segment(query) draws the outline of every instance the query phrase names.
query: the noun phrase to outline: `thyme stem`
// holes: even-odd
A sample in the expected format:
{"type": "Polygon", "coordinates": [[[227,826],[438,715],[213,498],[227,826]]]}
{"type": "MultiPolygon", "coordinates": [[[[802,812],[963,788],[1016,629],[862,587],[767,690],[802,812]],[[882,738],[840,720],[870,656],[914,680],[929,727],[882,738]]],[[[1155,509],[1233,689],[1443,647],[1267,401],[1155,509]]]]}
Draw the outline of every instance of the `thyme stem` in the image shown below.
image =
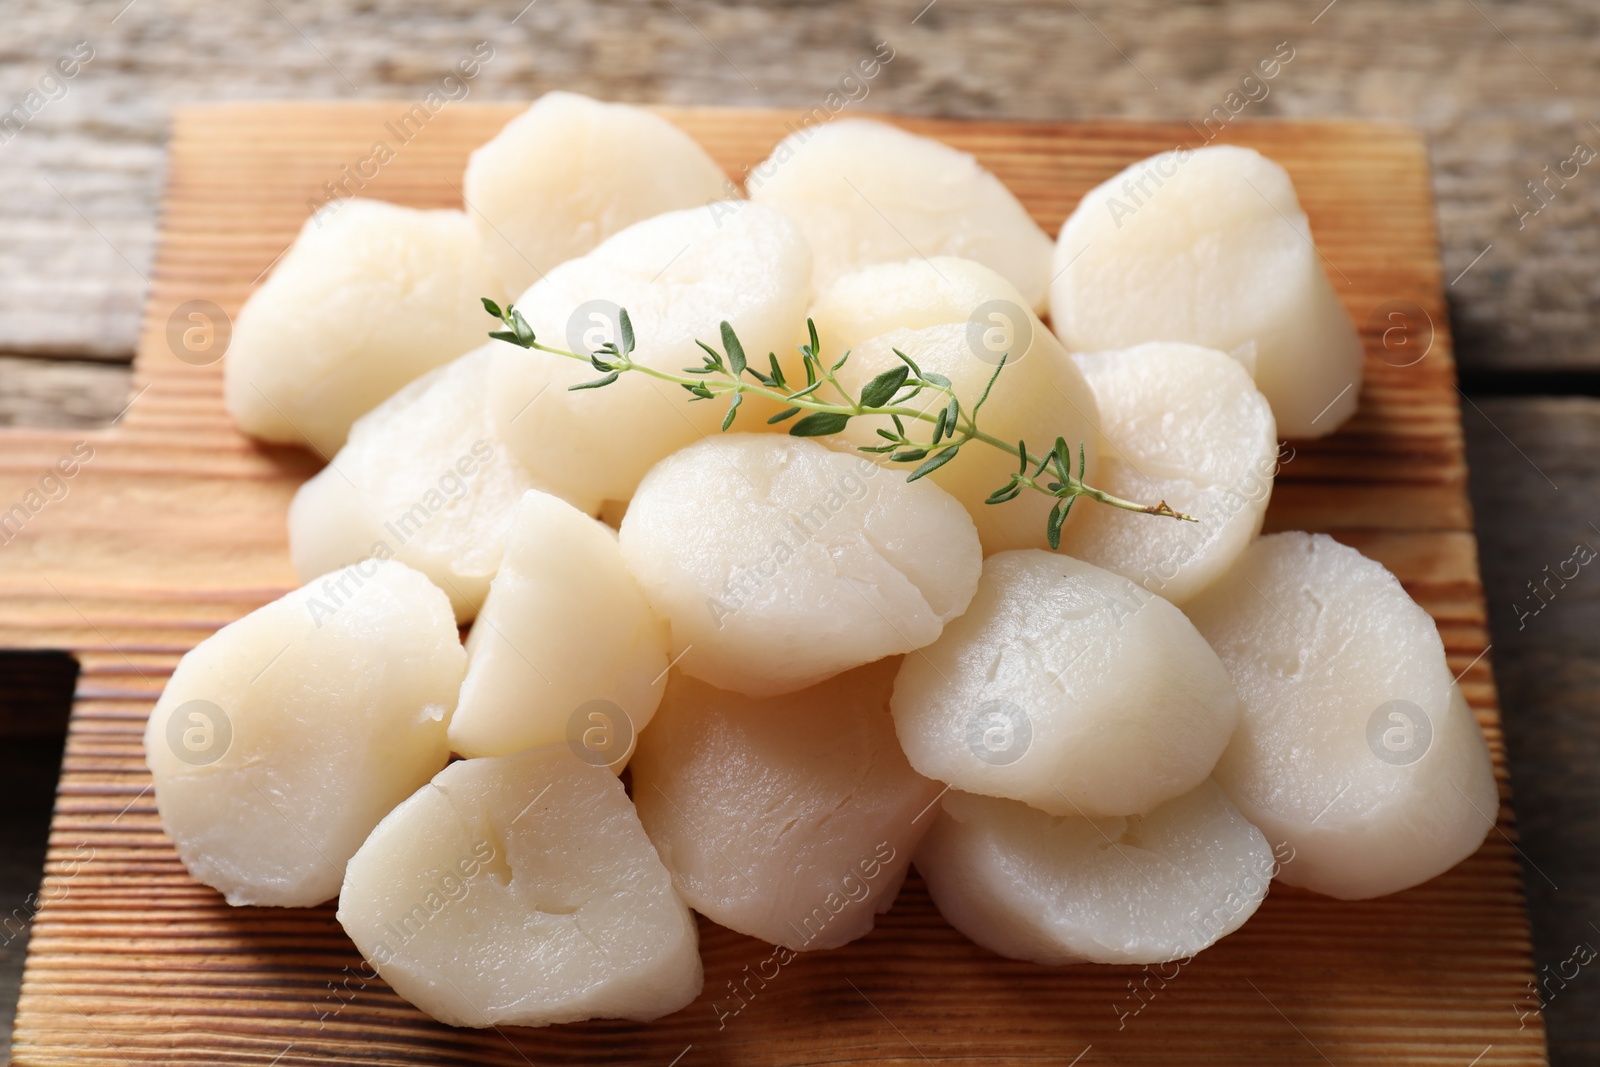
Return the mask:
{"type": "Polygon", "coordinates": [[[861,452],[889,455],[890,462],[919,464],[907,477],[915,481],[955,458],[966,444],[975,440],[1017,459],[1018,470],[986,499],[987,504],[1003,504],[1028,489],[1056,499],[1047,523],[1047,539],[1052,548],[1059,548],[1061,528],[1075,500],[1082,496],[1122,510],[1196,522],[1163,501],[1150,505],[1122,498],[1083,482],[1086,455],[1080,444],[1076,472],[1068,443],[1059,436],[1050,450],[1041,455],[1030,451],[1025,442],[1008,443],[979,428],[977,416],[1007,361],[1002,357],[978,401],[968,408],[961,404],[947,376],[922,370],[910,357],[895,349],[902,364],[878,374],[855,396],[839,382],[835,373],[849,358],[848,351],[831,365],[821,359],[815,325],[808,320],[809,343],[800,347],[807,379],[805,386],[791,388],[774,354],[769,354],[770,375],[750,365],[734,331],[726,321],[721,324],[723,351],[699,341],[705,356],[702,366],[674,374],[633,360],[634,332],[626,311],[619,312],[620,339],[585,355],[540,342],[520,312],[511,304],[503,309],[485,297],[484,308],[507,327],[489,336],[535,351],[592,365],[602,377],[568,387],[574,390],[602,387],[631,372],[680,386],[696,401],[731,398],[722,429],[729,429],[745,395],[774,401],[785,409],[768,422],[784,422],[803,411],[809,413],[788,428],[793,436],[826,436],[840,432],[852,417],[888,417],[895,429],[876,428],[884,444],[858,447],[861,452]],[[930,441],[914,441],[906,432],[905,419],[934,425],[930,441]],[[929,391],[945,402],[914,407],[908,402],[929,391]],[[823,387],[831,388],[837,399],[821,397],[823,387]]]}

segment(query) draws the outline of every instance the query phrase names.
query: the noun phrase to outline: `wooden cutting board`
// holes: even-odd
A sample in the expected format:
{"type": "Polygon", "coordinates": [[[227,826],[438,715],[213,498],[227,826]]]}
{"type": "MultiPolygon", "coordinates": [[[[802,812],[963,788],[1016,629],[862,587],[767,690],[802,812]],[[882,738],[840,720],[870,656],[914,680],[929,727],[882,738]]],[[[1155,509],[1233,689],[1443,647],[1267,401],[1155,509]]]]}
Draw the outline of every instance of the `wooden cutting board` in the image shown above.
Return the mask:
{"type": "MultiPolygon", "coordinates": [[[[1542,1025],[1529,1009],[1530,940],[1509,805],[1477,855],[1429,884],[1386,899],[1348,904],[1277,886],[1249,925],[1164,979],[1131,967],[1046,968],[994,958],[944,925],[915,875],[874,934],[843,949],[802,956],[772,976],[769,947],[701,921],[706,989],[695,1005],[648,1026],[603,1021],[545,1029],[455,1030],[433,1023],[368,975],[328,906],[310,910],[234,909],[188,878],[160,827],[140,746],[147,713],[177,659],[206,635],[293,587],[284,523],[288,500],[316,463],[294,450],[262,447],[237,434],[222,408],[220,363],[196,367],[174,357],[168,319],[188,300],[210,300],[233,315],[326,191],[384,142],[395,152],[364,193],[419,207],[458,207],[464,158],[517,111],[512,106],[448,104],[403,144],[393,130],[407,107],[391,102],[347,105],[232,105],[181,110],[174,120],[161,241],[128,411],[105,433],[0,431],[0,508],[24,500],[28,520],[0,553],[0,646],[70,649],[83,663],[14,1037],[17,1064],[415,1064],[634,1063],[666,1067],[937,1062],[1003,1064],[1432,1064],[1455,1067],[1545,1063],[1542,1025]],[[80,461],[49,495],[26,496],[62,456],[80,461]]],[[[1237,123],[1220,140],[1257,147],[1292,173],[1335,288],[1362,329],[1369,353],[1360,414],[1331,440],[1294,445],[1269,511],[1268,528],[1324,530],[1384,562],[1436,619],[1455,670],[1489,738],[1505,798],[1504,754],[1491,672],[1425,146],[1410,128],[1361,123],[1237,123]],[[1409,320],[1373,315],[1390,301],[1404,302],[1409,320]]],[[[1188,126],[896,120],[978,155],[1053,233],[1086,189],[1139,157],[1202,138],[1188,126]]],[[[766,154],[798,112],[666,110],[736,176],[766,154]]]]}

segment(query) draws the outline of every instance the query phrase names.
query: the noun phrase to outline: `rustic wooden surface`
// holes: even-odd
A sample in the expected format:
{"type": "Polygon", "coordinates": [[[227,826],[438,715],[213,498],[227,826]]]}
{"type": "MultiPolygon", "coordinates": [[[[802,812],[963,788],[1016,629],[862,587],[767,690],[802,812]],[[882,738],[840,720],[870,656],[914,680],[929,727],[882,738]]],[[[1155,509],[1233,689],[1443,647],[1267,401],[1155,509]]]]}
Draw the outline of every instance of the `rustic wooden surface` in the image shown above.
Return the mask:
{"type": "Polygon", "coordinates": [[[526,99],[553,87],[642,102],[806,107],[818,102],[879,40],[891,42],[897,56],[853,109],[959,117],[1051,119],[1197,119],[1218,105],[1254,65],[1286,40],[1296,57],[1244,116],[1359,117],[1414,122],[1430,138],[1446,282],[1494,245],[1449,291],[1464,369],[1600,369],[1600,346],[1591,327],[1600,268],[1600,182],[1589,165],[1521,229],[1510,203],[1582,141],[1600,149],[1593,102],[1600,97],[1600,12],[1590,0],[1232,0],[1207,3],[1005,0],[843,0],[781,5],[742,0],[492,0],[439,0],[424,7],[404,0],[276,0],[267,4],[219,5],[196,0],[7,0],[0,60],[0,104],[21,100],[54,59],[84,40],[96,56],[0,155],[0,353],[129,360],[152,257],[168,108],[196,100],[267,98],[414,100],[480,39],[497,51],[472,89],[474,99],[526,99]]]}
{"type": "MultiPolygon", "coordinates": [[[[15,1037],[18,1064],[161,1062],[395,1063],[650,1062],[769,1064],[985,1059],[996,1063],[1203,1063],[1542,1064],[1541,1020],[1516,1018],[1533,972],[1509,807],[1479,854],[1425,887],[1356,905],[1278,889],[1246,929],[1200,957],[1120,1032],[1116,1015],[1133,968],[1048,969],[997,960],[944,926],[915,879],[873,936],[842,950],[802,957],[720,1032],[710,1004],[766,947],[703,923],[708,988],[696,1005],[650,1027],[601,1022],[541,1031],[458,1032],[430,1023],[374,981],[331,990],[360,961],[327,909],[234,910],[188,879],[159,829],[138,742],[143,719],[178,655],[215,628],[291,586],[282,517],[289,495],[313,465],[292,450],[261,450],[236,434],[219,406],[220,370],[181,364],[165,347],[166,314],[183,300],[210,299],[232,312],[303,220],[307,192],[366,147],[393,107],[382,104],[334,108],[242,107],[184,112],[174,130],[163,236],[135,377],[135,401],[111,432],[8,431],[0,458],[0,497],[13,498],[80,438],[96,449],[63,500],[42,510],[0,558],[0,646],[73,648],[83,666],[15,1037]]],[[[1503,772],[1504,760],[1485,629],[1424,147],[1404,128],[1333,123],[1237,125],[1228,137],[1263,149],[1290,168],[1324,253],[1351,282],[1338,288],[1359,323],[1383,300],[1414,300],[1439,326],[1434,348],[1420,364],[1396,367],[1369,328],[1369,374],[1360,415],[1334,439],[1299,448],[1276,494],[1269,525],[1327,530],[1387,563],[1434,616],[1503,772]]],[[[1184,135],[1177,126],[954,124],[907,122],[977,153],[1053,228],[1092,182],[1184,135]]],[[[447,108],[377,179],[374,194],[421,206],[454,204],[460,163],[514,108],[447,108]]],[[[674,115],[728,166],[759,159],[781,133],[782,114],[691,111],[674,115]]]]}
{"type": "MultiPolygon", "coordinates": [[[[1538,962],[1558,974],[1580,945],[1600,948],[1600,776],[1594,773],[1600,759],[1600,575],[1587,566],[1569,583],[1551,582],[1542,607],[1526,584],[1541,582],[1582,543],[1600,551],[1600,400],[1589,398],[1484,398],[1466,408],[1465,421],[1485,584],[1488,590],[1496,675],[1507,712],[1505,726],[1523,850],[1536,867],[1525,872],[1538,962]]],[[[1557,1063],[1600,1064],[1600,975],[1586,969],[1569,983],[1556,982],[1544,1013],[1557,1063]]]]}
{"type": "MultiPolygon", "coordinates": [[[[1600,402],[1530,398],[1528,392],[1600,392],[1594,321],[1600,188],[1589,168],[1521,231],[1509,201],[1578,140],[1600,147],[1590,122],[1600,80],[1600,34],[1593,0],[1337,0],[1124,1],[992,0],[858,0],[776,5],[744,0],[567,0],[407,3],[396,0],[275,0],[275,4],[209,5],[196,0],[7,1],[0,59],[0,106],[20,101],[52,61],[80,40],[93,41],[97,58],[0,153],[0,425],[102,427],[127,403],[133,345],[153,250],[170,106],[200,99],[418,97],[471,42],[494,41],[498,55],[474,86],[472,99],[520,99],[562,86],[625,100],[812,106],[876,40],[892,40],[898,56],[854,110],[974,116],[1198,118],[1281,40],[1292,41],[1298,57],[1248,115],[1397,118],[1418,124],[1428,136],[1447,283],[1491,243],[1496,247],[1447,290],[1466,389],[1492,422],[1467,405],[1465,422],[1490,608],[1527,854],[1561,889],[1528,870],[1537,960],[1558,967],[1600,914],[1600,804],[1591,770],[1600,735],[1593,575],[1543,613],[1528,645],[1510,606],[1550,558],[1548,539],[1579,538],[1600,509],[1600,480],[1587,462],[1600,431],[1600,402]],[[1530,468],[1526,455],[1545,468],[1568,464],[1559,497],[1530,468]]],[[[1600,978],[1589,968],[1545,1010],[1554,1063],[1600,1063],[1600,978]]],[[[19,825],[34,802],[27,776],[0,772],[0,804],[19,825]]],[[[17,941],[0,953],[0,1051],[8,1032],[17,941]]],[[[22,845],[0,912],[23,906],[33,852],[22,845]]],[[[12,681],[0,668],[0,699],[12,681]]]]}

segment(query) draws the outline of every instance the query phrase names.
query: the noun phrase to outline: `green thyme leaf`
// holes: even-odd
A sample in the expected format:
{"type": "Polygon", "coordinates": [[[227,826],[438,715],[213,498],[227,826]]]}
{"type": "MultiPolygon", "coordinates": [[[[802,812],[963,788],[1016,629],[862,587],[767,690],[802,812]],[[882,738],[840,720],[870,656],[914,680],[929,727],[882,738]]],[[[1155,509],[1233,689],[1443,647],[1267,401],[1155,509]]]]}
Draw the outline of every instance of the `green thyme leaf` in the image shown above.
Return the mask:
{"type": "Polygon", "coordinates": [[[1070,472],[1071,458],[1070,450],[1064,438],[1058,437],[1054,448],[1051,454],[1051,460],[1060,481],[1064,483],[1071,480],[1070,472]]]}
{"type": "Polygon", "coordinates": [[[896,348],[891,348],[892,353],[904,362],[911,372],[915,373],[919,379],[927,380],[926,376],[918,365],[904,352],[896,348]]]}
{"type": "Polygon", "coordinates": [[[819,364],[811,349],[801,345],[799,350],[802,355],[803,364],[806,374],[808,387],[814,387],[818,381],[817,369],[819,364]]]}
{"type": "Polygon", "coordinates": [[[812,412],[791,426],[789,432],[792,436],[803,437],[813,437],[830,435],[842,431],[848,423],[850,416],[844,413],[824,412],[812,412]]]}
{"type": "Polygon", "coordinates": [[[909,376],[909,368],[905,366],[896,366],[882,372],[869,381],[862,390],[860,396],[860,405],[867,408],[877,408],[886,405],[896,394],[909,376]]]}
{"type": "Polygon", "coordinates": [[[569,391],[576,391],[604,387],[618,380],[621,371],[612,371],[598,379],[575,384],[568,387],[569,391]]]}
{"type": "Polygon", "coordinates": [[[1023,487],[1020,483],[1013,481],[991,493],[985,500],[984,504],[997,504],[1004,503],[1016,498],[1022,491],[1023,487]]]}
{"type": "Polygon", "coordinates": [[[625,355],[631,354],[635,347],[635,336],[631,320],[626,309],[622,307],[619,311],[619,326],[621,341],[621,352],[625,355]]]}
{"type": "Polygon", "coordinates": [[[512,325],[518,337],[518,343],[525,347],[531,347],[536,339],[534,332],[520,311],[511,306],[507,310],[510,316],[512,325]]]}
{"type": "Polygon", "coordinates": [[[725,319],[721,324],[721,336],[724,348],[726,352],[732,376],[736,379],[743,375],[747,367],[747,359],[741,343],[731,325],[725,319]]]}
{"type": "Polygon", "coordinates": [[[1061,532],[1066,516],[1068,502],[1058,499],[1048,516],[1047,523],[1047,540],[1051,550],[1058,550],[1060,546],[1061,532]]]}
{"type": "Polygon", "coordinates": [[[847,350],[832,365],[822,362],[819,336],[814,320],[807,319],[808,343],[798,347],[806,377],[806,387],[792,391],[775,353],[768,352],[769,374],[749,366],[743,346],[729,322],[719,324],[723,352],[696,338],[704,363],[674,374],[637,364],[630,357],[637,343],[633,325],[625,309],[618,310],[618,338],[584,354],[540,343],[525,316],[512,303],[502,307],[492,298],[482,297],[483,308],[507,328],[487,332],[492,339],[588,363],[603,374],[598,378],[569,386],[574,391],[600,388],[616,382],[624,372],[636,370],[657,379],[681,386],[695,402],[727,395],[729,403],[720,425],[730,430],[747,394],[788,405],[766,420],[772,426],[811,410],[788,427],[792,437],[816,437],[841,433],[856,414],[892,408],[933,388],[948,397],[937,413],[889,411],[893,429],[873,428],[883,443],[858,448],[863,453],[888,456],[890,462],[920,464],[906,478],[912,482],[953,461],[967,443],[974,440],[1018,458],[1017,472],[985,499],[993,505],[1015,499],[1026,489],[1047,493],[1055,499],[1045,529],[1052,548],[1059,548],[1062,528],[1077,498],[1084,494],[1113,507],[1194,522],[1166,505],[1140,505],[1086,485],[1087,442],[1079,441],[1075,475],[1071,447],[1062,436],[1043,457],[1031,457],[1023,439],[1014,448],[979,430],[978,415],[1009,359],[1002,356],[977,400],[963,416],[963,403],[946,375],[923,370],[904,351],[893,350],[901,365],[876,374],[854,395],[834,376],[852,354],[847,350]],[[931,424],[930,439],[921,442],[907,432],[907,421],[931,424]],[[839,395],[837,402],[816,399],[822,384],[831,384],[839,395]],[[1048,471],[1048,483],[1039,480],[1048,471]]]}
{"type": "Polygon", "coordinates": [[[723,362],[722,355],[709,345],[702,341],[696,340],[696,344],[706,353],[706,364],[708,368],[718,369],[723,367],[723,362]]]}
{"type": "Polygon", "coordinates": [[[958,445],[943,450],[922,464],[908,476],[907,481],[915,481],[936,470],[954,459],[959,452],[962,446],[958,445]]]}

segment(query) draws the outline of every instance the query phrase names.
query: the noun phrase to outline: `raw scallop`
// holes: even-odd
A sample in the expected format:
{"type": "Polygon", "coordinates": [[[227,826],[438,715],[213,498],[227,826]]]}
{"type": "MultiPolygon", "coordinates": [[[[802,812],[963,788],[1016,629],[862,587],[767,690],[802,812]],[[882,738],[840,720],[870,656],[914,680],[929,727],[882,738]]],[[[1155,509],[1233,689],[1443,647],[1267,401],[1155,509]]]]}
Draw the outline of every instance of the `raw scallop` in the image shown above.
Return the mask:
{"type": "Polygon", "coordinates": [[[1237,360],[1214,350],[1176,343],[1149,343],[1126,350],[1073,356],[1094,393],[1102,445],[1096,487],[1122,497],[1152,503],[1161,499],[1198,522],[1175,522],[1083,501],[1074,509],[1075,521],[1064,536],[1065,551],[1129,578],[1180,606],[1223,573],[1260,531],[1273,484],[1278,447],[1271,408],[1237,360]]]}
{"type": "Polygon", "coordinates": [[[1050,304],[1053,327],[1071,352],[1121,349],[1149,341],[1187,342],[1229,352],[1254,343],[1257,384],[1271,404],[1280,434],[1294,438],[1323,436],[1336,430],[1355,410],[1362,378],[1363,347],[1354,325],[1336,297],[1287,173],[1276,163],[1245,147],[1216,146],[1165,153],[1137,163],[1089,192],[1061,229],[1056,249],[1050,304]]]}
{"type": "Polygon", "coordinates": [[[467,642],[468,666],[449,734],[453,750],[467,757],[506,755],[531,746],[568,741],[586,750],[585,757],[620,770],[636,734],[650,722],[665,688],[667,628],[650,609],[640,588],[624,566],[614,531],[554,496],[531,489],[516,506],[501,565],[467,642]]]}
{"type": "Polygon", "coordinates": [[[1263,833],[1245,819],[1216,784],[1207,780],[1190,792],[1162,803],[1146,815],[1098,819],[1053,816],[1014,801],[951,792],[941,801],[943,810],[914,858],[943,917],[974,942],[1004,956],[1050,965],[1084,962],[1115,964],[1161,963],[1192,956],[1243,925],[1264,898],[1277,865],[1263,833]]]}
{"type": "Polygon", "coordinates": [[[192,876],[222,892],[231,905],[311,906],[337,894],[347,861],[379,820],[447,762],[446,724],[462,677],[464,657],[448,601],[424,576],[396,561],[368,560],[302,587],[224,627],[182,658],[148,720],[143,742],[163,826],[192,876]]]}
{"type": "Polygon", "coordinates": [[[514,506],[538,481],[516,461],[492,430],[486,405],[490,352],[482,348],[418,379],[354,423],[346,444],[326,468],[300,487],[289,510],[289,552],[302,581],[370,556],[392,556],[428,575],[449,596],[458,622],[469,622],[479,610],[500,561],[514,506]]]}
{"type": "Polygon", "coordinates": [[[601,102],[573,92],[548,92],[471,155],[464,179],[464,196],[490,262],[506,292],[520,293],[558,264],[587,253],[606,238],[632,224],[669,211],[705,205],[736,193],[722,170],[690,136],[649,110],[625,104],[601,102]]]}
{"type": "MultiPolygon", "coordinates": [[[[979,414],[979,430],[1011,444],[1021,440],[1036,458],[1050,451],[1059,435],[1068,442],[1076,475],[1081,446],[1084,482],[1098,486],[1099,448],[1095,399],[1082,375],[1052,339],[1035,341],[1032,353],[1012,364],[1008,358],[979,414]]],[[[1018,470],[1018,459],[981,441],[963,445],[958,456],[927,476],[962,502],[977,527],[985,553],[1047,546],[1047,520],[1056,498],[1030,489],[999,505],[984,502],[1018,470]]],[[[965,323],[889,332],[857,346],[835,377],[856,394],[874,376],[901,363],[896,350],[910,357],[923,370],[948,376],[965,412],[983,394],[996,366],[973,357],[965,323]]],[[[884,444],[875,430],[893,428],[887,416],[863,416],[852,419],[836,440],[852,447],[884,444]]],[[[936,413],[946,402],[944,395],[929,392],[910,400],[906,406],[936,413]]],[[[930,442],[934,428],[926,422],[903,420],[915,442],[930,442]]],[[[1090,500],[1078,500],[1069,513],[1066,529],[1078,523],[1080,511],[1107,507],[1090,500]]],[[[917,465],[893,462],[884,454],[874,458],[902,477],[917,465]]],[[[1173,519],[1140,515],[1148,522],[1171,523],[1173,519]]]]}
{"type": "Polygon", "coordinates": [[[918,330],[929,326],[962,323],[972,327],[970,351],[992,367],[1002,353],[1008,354],[1008,366],[1035,352],[1061,353],[1060,345],[1042,324],[1013,284],[994,269],[976,261],[955,256],[937,256],[871,264],[838,276],[820,291],[808,314],[816,324],[822,349],[830,364],[843,352],[895,329],[918,330]]]}
{"type": "Polygon", "coordinates": [[[631,766],[633,793],[642,822],[688,904],[715,922],[745,934],[798,951],[837,947],[864,935],[895,900],[915,846],[932,820],[931,804],[941,787],[911,770],[896,739],[887,705],[899,659],[893,657],[846,673],[794,694],[759,700],[723,691],[675,673],[654,723],[643,736],[631,766]]]}
{"type": "Polygon", "coordinates": [[[816,285],[819,293],[841,275],[870,264],[916,257],[956,256],[981,262],[1007,277],[1034,311],[1044,311],[1051,261],[1050,241],[1013,194],[970,154],[878,121],[853,118],[795,132],[777,145],[769,159],[755,168],[747,184],[752,201],[782,209],[800,225],[816,254],[816,285]]]}
{"type": "Polygon", "coordinates": [[[757,697],[795,692],[855,666],[927,645],[969,604],[981,567],[981,551],[974,526],[958,502],[927,480],[910,483],[859,456],[830,450],[811,440],[771,434],[727,434],[688,447],[660,463],[642,483],[620,527],[621,553],[658,612],[671,623],[673,656],[679,670],[721,688],[757,697]]]}
{"type": "Polygon", "coordinates": [[[541,1026],[593,1018],[652,1020],[686,1006],[699,994],[703,980],[694,919],[674,890],[619,781],[603,769],[584,764],[562,746],[533,749],[514,756],[454,762],[386,817],[351,860],[340,896],[338,919],[364,956],[399,994],[443,1023],[459,1026],[541,1026]]]}
{"type": "Polygon", "coordinates": [[[274,442],[308,445],[326,459],[340,449],[353,422],[412,380],[478,346],[494,323],[484,312],[479,298],[501,296],[503,288],[490,276],[477,235],[463,212],[414,209],[372,200],[354,199],[332,202],[307,221],[293,245],[239,313],[223,367],[227,409],[246,433],[274,442]]]}
{"type": "MultiPolygon", "coordinates": [[[[727,219],[702,208],[664,214],[621,231],[587,255],[554,268],[516,303],[543,344],[585,353],[616,338],[616,307],[627,310],[637,339],[636,362],[676,374],[703,361],[697,340],[720,346],[720,322],[729,321],[757,366],[766,366],[765,353],[787,346],[803,323],[810,276],[811,254],[798,230],[777,211],[748,203],[727,219]]],[[[586,510],[597,509],[604,499],[626,501],[649,468],[672,452],[719,430],[727,401],[694,401],[682,387],[634,372],[605,387],[571,392],[569,386],[601,377],[590,364],[498,342],[490,395],[496,429],[524,464],[550,480],[554,490],[586,510]]],[[[758,427],[772,407],[747,401],[738,425],[758,427]]]]}
{"type": "MultiPolygon", "coordinates": [[[[1095,400],[1081,373],[1007,280],[983,265],[949,256],[933,260],[875,265],[842,277],[822,295],[812,312],[829,366],[848,348],[852,354],[835,376],[854,396],[877,374],[903,364],[894,350],[903,352],[925,371],[945,374],[966,412],[982,397],[1003,354],[1007,360],[979,414],[979,428],[1005,442],[1023,441],[1039,456],[1064,436],[1076,457],[1079,444],[1084,446],[1085,480],[1096,485],[1098,455],[1095,400]]],[[[983,503],[1017,468],[1017,460],[984,443],[974,443],[928,477],[962,502],[978,529],[985,552],[1046,545],[1046,524],[1054,499],[1032,490],[998,506],[983,503]]],[[[853,418],[837,441],[851,446],[882,445],[876,430],[892,428],[890,418],[878,416],[853,418]]],[[[938,412],[942,395],[929,392],[909,401],[907,407],[938,412]]],[[[932,425],[906,420],[915,441],[931,441],[932,425]]],[[[1081,511],[1104,507],[1091,501],[1079,501],[1070,513],[1069,530],[1081,511]]],[[[883,457],[877,461],[908,474],[911,468],[883,457]]],[[[1173,520],[1139,516],[1157,524],[1173,520]]]]}
{"type": "Polygon", "coordinates": [[[1178,608],[1126,579],[1068,556],[1041,550],[1018,550],[988,557],[968,612],[949,624],[938,641],[906,659],[895,685],[892,704],[898,735],[914,769],[963,791],[1019,800],[1055,815],[1110,816],[1141,813],[1197,787],[1210,773],[1239,720],[1240,703],[1222,663],[1178,608]]]}
{"type": "Polygon", "coordinates": [[[1232,570],[1186,608],[1228,667],[1246,706],[1240,729],[1216,768],[1216,778],[1244,813],[1275,842],[1287,842],[1295,854],[1280,874],[1283,881],[1342,899],[1360,899],[1392,893],[1429,880],[1476,851],[1498,814],[1498,793],[1484,736],[1454,681],[1434,622],[1383,566],[1322,534],[1272,534],[1253,543],[1232,570]]]}

